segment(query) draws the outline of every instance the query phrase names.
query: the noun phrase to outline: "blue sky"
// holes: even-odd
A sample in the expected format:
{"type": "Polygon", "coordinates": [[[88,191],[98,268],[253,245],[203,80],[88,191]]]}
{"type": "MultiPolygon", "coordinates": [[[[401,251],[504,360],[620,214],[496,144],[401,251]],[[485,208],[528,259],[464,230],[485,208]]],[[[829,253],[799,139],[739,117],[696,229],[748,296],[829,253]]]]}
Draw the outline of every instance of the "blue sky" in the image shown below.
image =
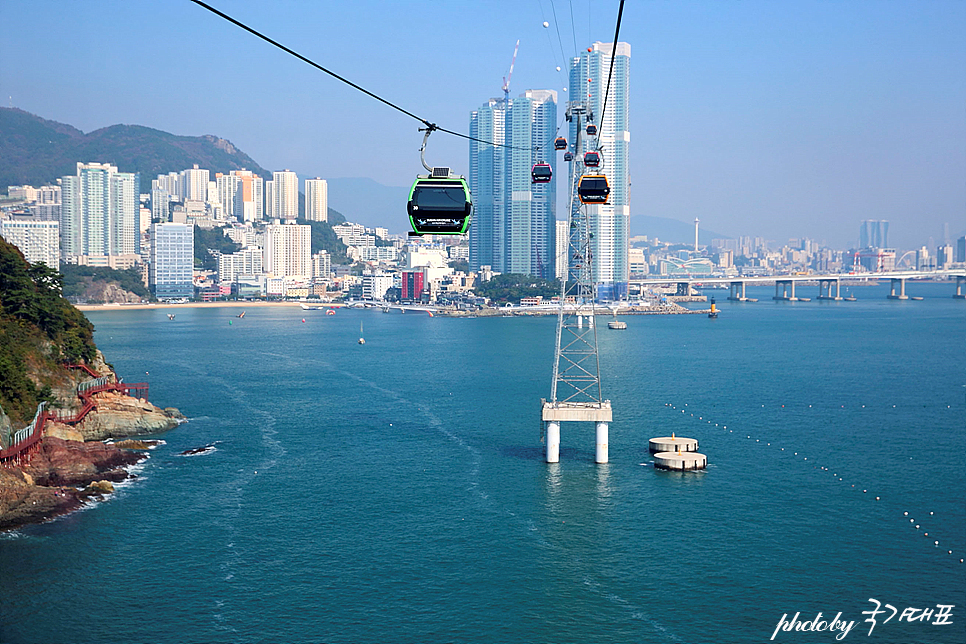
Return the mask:
{"type": "MultiPolygon", "coordinates": [[[[626,4],[620,39],[631,44],[632,213],[691,221],[697,215],[710,230],[782,240],[805,236],[842,247],[856,242],[861,219],[889,219],[891,243],[904,249],[942,240],[944,222],[954,237],[966,233],[966,1],[876,0],[797,2],[629,0],[626,4]]],[[[269,169],[292,168],[302,176],[369,177],[390,187],[408,185],[419,170],[419,124],[302,63],[185,0],[154,2],[0,0],[0,95],[4,103],[88,131],[117,123],[139,124],[185,135],[213,134],[227,138],[269,169]]],[[[444,127],[467,133],[470,111],[499,92],[517,39],[521,39],[510,95],[529,89],[555,88],[565,98],[566,56],[596,40],[612,40],[618,3],[613,0],[519,0],[511,2],[319,2],[214,0],[210,3],[376,93],[444,127]]],[[[467,171],[468,142],[436,133],[426,154],[429,162],[467,171]]]]}

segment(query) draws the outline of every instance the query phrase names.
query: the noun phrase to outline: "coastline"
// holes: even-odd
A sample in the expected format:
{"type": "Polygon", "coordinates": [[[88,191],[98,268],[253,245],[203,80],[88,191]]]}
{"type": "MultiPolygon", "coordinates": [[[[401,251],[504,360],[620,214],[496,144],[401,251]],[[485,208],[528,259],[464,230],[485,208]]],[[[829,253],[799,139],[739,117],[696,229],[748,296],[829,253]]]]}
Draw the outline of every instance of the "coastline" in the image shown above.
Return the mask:
{"type": "Polygon", "coordinates": [[[75,308],[81,311],[110,310],[156,309],[185,308],[209,308],[232,307],[252,308],[256,307],[299,306],[299,301],[218,301],[216,302],[157,303],[115,304],[74,304],[75,308]]]}

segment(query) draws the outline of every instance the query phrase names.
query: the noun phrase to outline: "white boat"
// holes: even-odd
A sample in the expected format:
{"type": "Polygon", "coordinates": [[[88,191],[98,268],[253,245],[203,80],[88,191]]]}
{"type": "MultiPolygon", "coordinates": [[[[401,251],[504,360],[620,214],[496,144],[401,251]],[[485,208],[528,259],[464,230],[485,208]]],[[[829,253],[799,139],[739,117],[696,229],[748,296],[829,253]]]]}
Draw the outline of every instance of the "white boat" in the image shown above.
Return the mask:
{"type": "Polygon", "coordinates": [[[363,345],[365,344],[365,340],[363,336],[363,324],[364,323],[360,322],[360,336],[358,340],[358,344],[363,345]]]}
{"type": "Polygon", "coordinates": [[[627,323],[623,321],[617,320],[616,319],[608,322],[608,329],[622,330],[627,329],[627,323]]]}

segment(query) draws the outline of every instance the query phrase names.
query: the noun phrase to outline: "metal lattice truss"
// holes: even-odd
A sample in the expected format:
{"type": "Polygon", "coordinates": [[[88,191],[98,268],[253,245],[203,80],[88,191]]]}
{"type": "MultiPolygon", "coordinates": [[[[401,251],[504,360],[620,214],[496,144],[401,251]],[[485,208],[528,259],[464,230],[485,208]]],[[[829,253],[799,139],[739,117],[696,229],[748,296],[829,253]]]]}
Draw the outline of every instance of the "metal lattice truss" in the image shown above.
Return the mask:
{"type": "Polygon", "coordinates": [[[556,345],[551,400],[552,405],[566,404],[600,405],[603,401],[599,373],[598,346],[595,319],[595,287],[592,270],[592,238],[585,206],[577,198],[577,188],[584,169],[581,147],[581,116],[585,110],[582,106],[571,106],[570,111],[577,120],[577,135],[573,165],[569,219],[568,274],[562,285],[556,337],[556,345]]]}

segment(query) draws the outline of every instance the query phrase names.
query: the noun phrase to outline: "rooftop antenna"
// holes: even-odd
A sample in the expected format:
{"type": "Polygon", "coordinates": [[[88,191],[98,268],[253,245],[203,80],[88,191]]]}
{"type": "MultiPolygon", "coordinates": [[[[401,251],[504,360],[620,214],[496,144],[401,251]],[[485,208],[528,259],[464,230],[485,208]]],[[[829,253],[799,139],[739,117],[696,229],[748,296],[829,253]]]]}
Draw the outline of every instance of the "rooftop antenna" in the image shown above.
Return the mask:
{"type": "Polygon", "coordinates": [[[503,78],[503,82],[502,89],[504,93],[504,104],[508,105],[509,90],[509,86],[512,75],[520,41],[517,39],[508,75],[503,78]]]}

